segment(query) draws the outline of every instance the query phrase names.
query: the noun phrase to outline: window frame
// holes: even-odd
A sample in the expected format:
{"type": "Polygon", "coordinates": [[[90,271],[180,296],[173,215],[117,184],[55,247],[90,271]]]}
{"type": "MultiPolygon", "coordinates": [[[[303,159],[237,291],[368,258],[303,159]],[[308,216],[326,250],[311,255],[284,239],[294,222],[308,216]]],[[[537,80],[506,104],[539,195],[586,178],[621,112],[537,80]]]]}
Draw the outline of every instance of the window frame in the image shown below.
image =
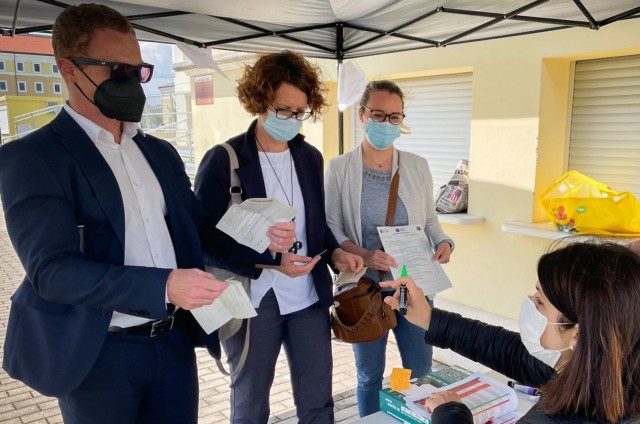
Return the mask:
{"type": "Polygon", "coordinates": [[[52,84],[52,89],[54,94],[62,94],[62,84],[60,83],[55,82],[53,83],[52,84]],[[58,87],[58,90],[56,90],[56,87],[58,87]]]}
{"type": "Polygon", "coordinates": [[[34,84],[34,89],[35,93],[39,94],[43,94],[44,92],[44,83],[39,81],[35,81],[34,84]],[[40,87],[40,89],[37,88],[40,87]]]}
{"type": "Polygon", "coordinates": [[[28,92],[28,88],[27,83],[26,81],[17,81],[17,92],[20,93],[24,93],[28,92]],[[23,88],[24,87],[23,89],[20,88],[22,84],[23,88]]]}
{"type": "Polygon", "coordinates": [[[36,73],[42,73],[42,64],[40,63],[33,63],[33,72],[36,73]],[[37,70],[36,68],[37,66],[37,70]]]}
{"type": "Polygon", "coordinates": [[[25,62],[21,61],[16,61],[16,72],[19,72],[24,73],[26,68],[25,67],[25,62]]]}
{"type": "Polygon", "coordinates": [[[0,80],[0,92],[4,92],[8,91],[8,81],[6,80],[0,80]],[[2,85],[4,85],[4,89],[3,90],[2,85]]]}

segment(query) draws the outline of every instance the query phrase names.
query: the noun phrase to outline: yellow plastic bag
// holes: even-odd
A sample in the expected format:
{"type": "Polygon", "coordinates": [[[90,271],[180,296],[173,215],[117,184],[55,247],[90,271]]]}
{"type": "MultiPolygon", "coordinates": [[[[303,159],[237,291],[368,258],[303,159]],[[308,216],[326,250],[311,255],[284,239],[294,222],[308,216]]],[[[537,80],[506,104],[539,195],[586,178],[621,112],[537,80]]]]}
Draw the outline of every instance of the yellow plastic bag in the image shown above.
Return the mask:
{"type": "Polygon", "coordinates": [[[572,169],[559,179],[541,196],[542,204],[552,221],[560,231],[577,234],[595,234],[622,237],[640,237],[640,203],[631,192],[618,193],[607,186],[572,169]]]}

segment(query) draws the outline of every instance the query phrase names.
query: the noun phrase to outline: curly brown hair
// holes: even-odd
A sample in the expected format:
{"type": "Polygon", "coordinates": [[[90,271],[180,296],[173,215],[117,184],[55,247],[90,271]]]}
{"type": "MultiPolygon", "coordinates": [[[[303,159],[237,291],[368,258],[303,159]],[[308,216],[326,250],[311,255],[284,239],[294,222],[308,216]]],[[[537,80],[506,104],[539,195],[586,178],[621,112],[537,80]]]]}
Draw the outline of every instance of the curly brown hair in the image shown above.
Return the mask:
{"type": "Polygon", "coordinates": [[[325,99],[324,94],[327,90],[321,80],[321,72],[318,66],[312,64],[300,54],[285,50],[279,53],[272,53],[261,56],[253,66],[247,65],[243,76],[240,80],[236,91],[239,99],[246,111],[253,115],[261,114],[267,111],[268,106],[272,104],[275,98],[275,92],[283,82],[289,83],[302,91],[307,95],[308,101],[314,120],[321,116],[323,110],[328,104],[325,99]]]}
{"type": "Polygon", "coordinates": [[[124,33],[136,34],[129,20],[117,11],[104,5],[90,4],[81,4],[76,6],[68,6],[56,19],[52,28],[53,33],[52,42],[55,58],[69,58],[78,55],[86,55],[94,31],[98,29],[110,29],[124,33]]]}

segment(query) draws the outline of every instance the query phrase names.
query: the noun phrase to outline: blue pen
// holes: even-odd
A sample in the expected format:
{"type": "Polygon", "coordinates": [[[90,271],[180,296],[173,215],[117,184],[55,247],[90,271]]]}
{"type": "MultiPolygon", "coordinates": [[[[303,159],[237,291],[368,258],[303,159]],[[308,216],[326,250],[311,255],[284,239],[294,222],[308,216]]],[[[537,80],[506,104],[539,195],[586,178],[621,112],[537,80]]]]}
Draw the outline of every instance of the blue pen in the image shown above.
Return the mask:
{"type": "Polygon", "coordinates": [[[508,383],[507,384],[515,390],[522,393],[534,396],[539,396],[543,393],[540,389],[527,386],[516,383],[518,382],[512,381],[508,381],[508,383]]]}

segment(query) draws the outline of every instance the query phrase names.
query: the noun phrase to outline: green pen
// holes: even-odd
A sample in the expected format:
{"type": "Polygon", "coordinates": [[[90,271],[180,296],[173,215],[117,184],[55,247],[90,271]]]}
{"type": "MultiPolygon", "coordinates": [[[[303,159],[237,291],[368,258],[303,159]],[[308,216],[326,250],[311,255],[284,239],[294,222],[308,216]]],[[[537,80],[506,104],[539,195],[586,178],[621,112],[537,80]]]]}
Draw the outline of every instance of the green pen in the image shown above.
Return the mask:
{"type": "MultiPolygon", "coordinates": [[[[407,311],[407,288],[405,284],[401,284],[400,289],[399,310],[398,310],[401,315],[406,315],[407,311]]],[[[401,272],[400,278],[403,278],[408,276],[406,268],[406,265],[403,265],[401,272]]]]}

